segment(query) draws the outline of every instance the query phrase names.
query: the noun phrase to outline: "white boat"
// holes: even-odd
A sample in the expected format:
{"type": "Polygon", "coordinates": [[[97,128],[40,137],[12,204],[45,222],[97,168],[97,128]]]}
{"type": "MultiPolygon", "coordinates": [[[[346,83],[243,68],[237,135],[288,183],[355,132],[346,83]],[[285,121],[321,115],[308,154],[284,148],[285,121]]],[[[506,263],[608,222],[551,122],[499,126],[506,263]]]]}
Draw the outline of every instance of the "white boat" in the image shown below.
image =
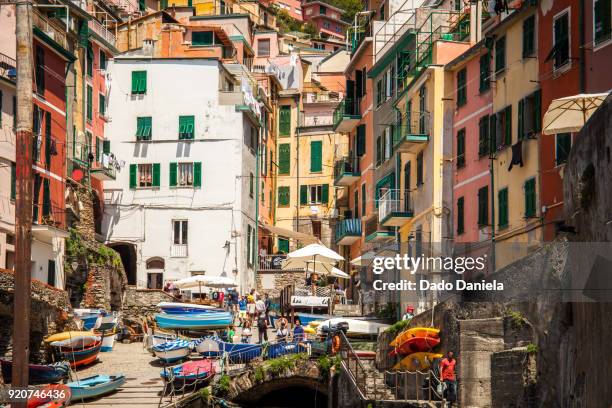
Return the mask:
{"type": "Polygon", "coordinates": [[[381,331],[385,330],[390,326],[387,324],[379,323],[370,321],[346,318],[334,318],[326,320],[320,322],[317,327],[317,333],[320,334],[323,327],[334,326],[341,322],[345,322],[348,323],[348,328],[347,335],[355,337],[370,336],[376,336],[381,331]]]}
{"type": "Polygon", "coordinates": [[[101,337],[93,335],[83,335],[85,336],[72,337],[64,340],[56,341],[51,342],[50,345],[56,347],[70,348],[77,349],[81,349],[89,346],[99,341],[101,337]]]}
{"type": "Polygon", "coordinates": [[[196,350],[199,354],[206,355],[219,354],[219,344],[217,340],[209,337],[204,339],[196,345],[196,350]]]}
{"type": "Polygon", "coordinates": [[[176,339],[153,347],[153,351],[156,357],[163,361],[167,363],[175,362],[180,360],[190,355],[193,344],[192,342],[180,339],[176,339]]]}
{"type": "Polygon", "coordinates": [[[111,334],[113,335],[108,335],[102,338],[102,341],[101,352],[108,352],[112,351],[114,345],[115,339],[116,334],[111,334]]]}
{"type": "Polygon", "coordinates": [[[172,340],[176,340],[177,336],[173,334],[161,333],[157,332],[147,333],[145,340],[146,349],[153,354],[153,347],[167,342],[172,340]]]}

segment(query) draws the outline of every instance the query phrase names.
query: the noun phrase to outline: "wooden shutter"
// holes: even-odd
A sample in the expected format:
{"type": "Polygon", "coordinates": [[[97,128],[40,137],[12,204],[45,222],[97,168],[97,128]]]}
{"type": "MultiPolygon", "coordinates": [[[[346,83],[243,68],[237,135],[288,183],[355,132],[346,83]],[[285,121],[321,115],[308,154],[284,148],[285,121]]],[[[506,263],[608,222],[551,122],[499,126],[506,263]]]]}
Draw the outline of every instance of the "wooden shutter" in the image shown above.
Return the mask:
{"type": "Polygon", "coordinates": [[[329,185],[327,184],[323,184],[321,190],[321,200],[322,204],[327,204],[329,201],[329,185]]]}
{"type": "Polygon", "coordinates": [[[93,91],[92,87],[88,86],[87,85],[87,90],[86,88],[87,93],[86,108],[87,118],[90,122],[91,121],[93,117],[93,91]]]}
{"type": "Polygon", "coordinates": [[[365,124],[362,124],[357,127],[357,139],[356,148],[357,156],[361,156],[365,154],[366,150],[366,129],[365,124]]]}
{"type": "Polygon", "coordinates": [[[169,166],[169,187],[173,187],[177,185],[177,174],[178,166],[176,162],[171,162],[169,166]]]}
{"type": "Polygon", "coordinates": [[[130,168],[129,188],[134,190],[137,186],[137,165],[135,164],[130,164],[129,168],[130,168]]]}
{"type": "Polygon", "coordinates": [[[534,114],[533,121],[533,130],[535,134],[541,131],[541,90],[536,90],[533,95],[533,116],[534,114]]]}
{"type": "Polygon", "coordinates": [[[462,234],[464,231],[464,197],[459,197],[457,201],[457,234],[462,234]]]}
{"type": "Polygon", "coordinates": [[[525,126],[524,117],[525,100],[521,99],[518,103],[518,140],[522,140],[524,138],[525,134],[525,126]]]}
{"type": "Polygon", "coordinates": [[[139,91],[139,86],[140,72],[138,71],[132,71],[132,91],[131,89],[132,94],[137,94],[139,91]]]}
{"type": "Polygon", "coordinates": [[[308,202],[308,186],[306,185],[301,185],[300,188],[300,204],[302,205],[306,205],[308,202]]]}
{"type": "Polygon", "coordinates": [[[291,106],[285,105],[280,107],[279,114],[279,136],[286,136],[290,135],[291,129],[291,106]]]}
{"type": "Polygon", "coordinates": [[[478,190],[478,224],[482,226],[488,224],[488,187],[483,187],[478,190]]]}
{"type": "Polygon", "coordinates": [[[153,187],[159,187],[160,185],[160,163],[154,163],[152,166],[152,183],[153,187]]]}
{"type": "Polygon", "coordinates": [[[34,181],[33,204],[33,222],[34,222],[38,223],[39,205],[40,186],[42,181],[41,177],[37,172],[34,176],[34,181]]]}
{"type": "Polygon", "coordinates": [[[489,149],[488,153],[494,153],[497,149],[497,114],[493,114],[489,116],[489,124],[488,141],[488,145],[489,149]]]}
{"type": "Polygon", "coordinates": [[[279,144],[279,174],[290,174],[290,144],[279,144]]]}
{"type": "Polygon", "coordinates": [[[16,164],[15,162],[11,162],[11,186],[10,196],[13,201],[16,197],[16,164]]]}
{"type": "Polygon", "coordinates": [[[51,113],[46,111],[45,116],[45,163],[48,169],[50,167],[51,157],[51,146],[52,142],[51,131],[51,113]]]}
{"type": "Polygon", "coordinates": [[[311,155],[310,172],[322,172],[322,141],[311,141],[311,155]]]}
{"type": "Polygon", "coordinates": [[[510,105],[505,108],[504,137],[504,145],[508,146],[512,144],[512,105],[510,105]]]}
{"type": "Polygon", "coordinates": [[[193,183],[194,187],[201,187],[202,181],[202,163],[200,162],[194,162],[193,166],[194,172],[194,181],[193,183]]]}
{"type": "Polygon", "coordinates": [[[499,208],[498,219],[498,224],[500,228],[507,226],[508,222],[508,189],[504,188],[498,192],[498,204],[499,208]]]}
{"type": "Polygon", "coordinates": [[[104,140],[103,143],[103,153],[105,154],[109,154],[111,153],[110,142],[111,144],[110,140],[104,140]]]}
{"type": "Polygon", "coordinates": [[[49,179],[45,178],[44,177],[43,184],[43,216],[46,216],[51,214],[51,209],[50,188],[50,183],[49,179]]]}
{"type": "Polygon", "coordinates": [[[140,71],[139,79],[138,92],[142,94],[146,93],[147,89],[147,71],[140,71]]]}
{"type": "Polygon", "coordinates": [[[525,182],[525,217],[533,217],[536,212],[535,204],[536,200],[535,193],[535,179],[530,179],[525,182]]]}

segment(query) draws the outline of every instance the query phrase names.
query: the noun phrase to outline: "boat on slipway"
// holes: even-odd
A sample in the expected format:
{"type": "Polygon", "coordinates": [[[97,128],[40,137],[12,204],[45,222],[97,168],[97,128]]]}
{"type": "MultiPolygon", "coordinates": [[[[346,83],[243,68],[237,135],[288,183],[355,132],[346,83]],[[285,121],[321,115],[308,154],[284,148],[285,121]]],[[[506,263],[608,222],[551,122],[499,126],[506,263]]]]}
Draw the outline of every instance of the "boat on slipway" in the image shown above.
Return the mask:
{"type": "Polygon", "coordinates": [[[214,360],[208,359],[203,359],[201,360],[194,360],[169,368],[164,369],[160,373],[161,378],[168,382],[172,382],[180,384],[186,383],[190,384],[198,381],[202,382],[202,385],[213,377],[216,371],[214,364],[214,360]]]}
{"type": "Polygon", "coordinates": [[[121,375],[96,375],[73,382],[70,382],[66,384],[70,388],[71,392],[70,402],[78,402],[83,400],[97,397],[108,394],[116,390],[124,384],[126,380],[125,376],[121,375]]]}
{"type": "Polygon", "coordinates": [[[182,360],[184,358],[190,355],[194,342],[181,339],[176,339],[155,346],[152,348],[154,355],[161,360],[166,363],[170,363],[182,360]]]}
{"type": "Polygon", "coordinates": [[[100,340],[91,345],[81,348],[59,347],[55,347],[59,355],[62,360],[67,360],[73,368],[90,364],[97,360],[102,344],[100,340]]]}
{"type": "Polygon", "coordinates": [[[177,314],[159,313],[155,315],[155,319],[159,327],[163,329],[189,329],[193,330],[212,329],[224,328],[229,326],[233,320],[232,314],[228,312],[205,312],[207,313],[187,314],[177,314]]]}
{"type": "Polygon", "coordinates": [[[347,337],[370,337],[377,336],[379,332],[388,329],[389,325],[372,321],[347,318],[334,318],[326,320],[314,324],[317,333],[321,333],[324,327],[327,329],[332,328],[340,323],[345,322],[348,324],[347,337]]]}
{"type": "MultiPolygon", "coordinates": [[[[28,373],[29,383],[32,385],[55,383],[69,377],[70,364],[65,361],[46,365],[38,364],[28,364],[28,373]]],[[[12,361],[1,359],[0,361],[2,374],[5,384],[11,383],[12,379],[12,361]]]]}
{"type": "Polygon", "coordinates": [[[220,312],[224,310],[213,306],[187,303],[169,302],[162,302],[156,305],[156,306],[161,309],[163,313],[172,314],[194,314],[212,312],[220,312]]]}

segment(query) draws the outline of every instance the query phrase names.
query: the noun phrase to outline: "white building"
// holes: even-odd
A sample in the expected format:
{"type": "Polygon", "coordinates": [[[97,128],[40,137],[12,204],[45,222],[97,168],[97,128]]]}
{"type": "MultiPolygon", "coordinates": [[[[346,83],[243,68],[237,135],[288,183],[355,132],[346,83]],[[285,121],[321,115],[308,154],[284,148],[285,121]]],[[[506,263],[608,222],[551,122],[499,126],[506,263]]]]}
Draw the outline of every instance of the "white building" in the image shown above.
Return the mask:
{"type": "Polygon", "coordinates": [[[242,291],[254,286],[252,263],[254,259],[256,193],[255,188],[255,151],[259,128],[256,103],[251,95],[253,83],[232,74],[217,59],[159,59],[147,57],[118,56],[108,66],[112,80],[108,109],[110,119],[106,131],[114,152],[126,162],[115,181],[105,182],[105,203],[103,232],[109,245],[119,251],[127,268],[129,283],[139,287],[160,288],[165,282],[203,273],[210,276],[225,275],[235,279],[242,291]]]}

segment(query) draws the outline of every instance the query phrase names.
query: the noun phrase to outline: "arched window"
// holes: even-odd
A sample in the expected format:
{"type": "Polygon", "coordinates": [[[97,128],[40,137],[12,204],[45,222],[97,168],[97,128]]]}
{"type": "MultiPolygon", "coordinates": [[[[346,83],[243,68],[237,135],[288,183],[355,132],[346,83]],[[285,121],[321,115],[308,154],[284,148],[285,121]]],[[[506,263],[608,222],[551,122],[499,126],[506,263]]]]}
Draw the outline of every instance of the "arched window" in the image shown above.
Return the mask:
{"type": "Polygon", "coordinates": [[[149,258],[146,262],[146,269],[164,269],[165,267],[165,262],[163,258],[157,257],[152,257],[154,258],[149,258]]]}

